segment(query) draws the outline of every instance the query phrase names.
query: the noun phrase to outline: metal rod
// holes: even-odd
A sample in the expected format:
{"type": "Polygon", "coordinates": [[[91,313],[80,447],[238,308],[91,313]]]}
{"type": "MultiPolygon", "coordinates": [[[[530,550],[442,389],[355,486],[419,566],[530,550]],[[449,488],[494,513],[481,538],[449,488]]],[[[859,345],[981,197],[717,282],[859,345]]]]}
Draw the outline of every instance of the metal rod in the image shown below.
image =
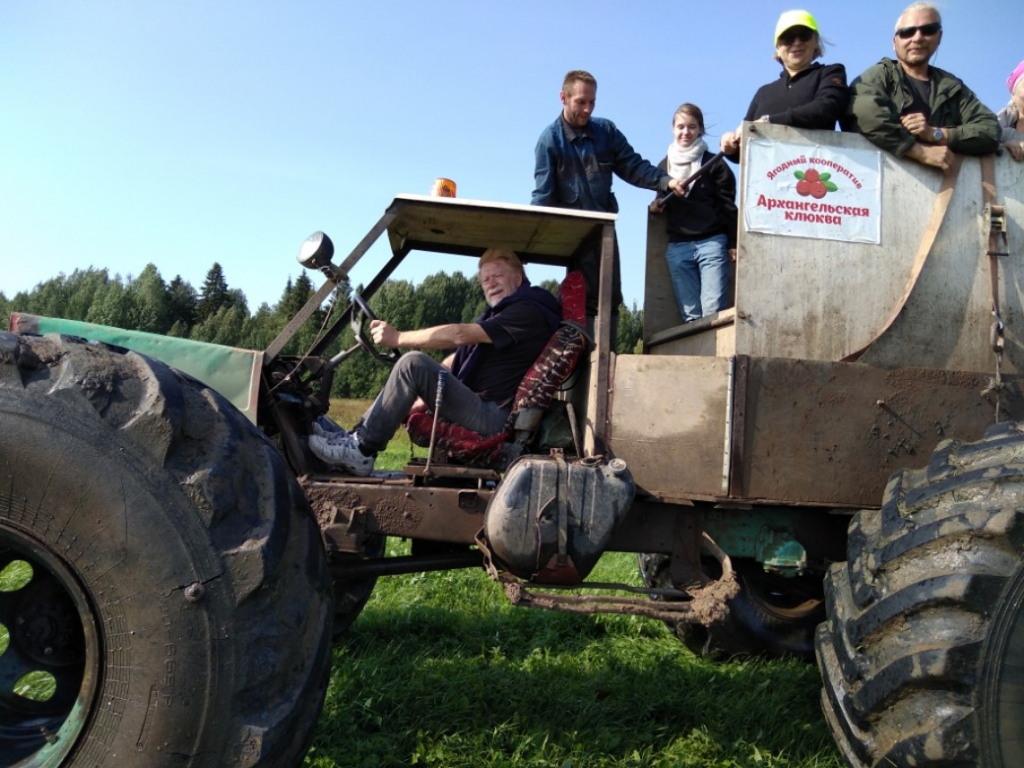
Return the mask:
{"type": "Polygon", "coordinates": [[[438,373],[435,401],[433,413],[430,442],[426,464],[424,470],[425,474],[429,474],[434,454],[436,439],[436,435],[444,393],[446,383],[447,371],[442,369],[438,373]]]}
{"type": "Polygon", "coordinates": [[[583,449],[582,442],[580,438],[579,428],[574,407],[571,402],[566,401],[566,409],[574,446],[577,456],[583,458],[583,449]]]}
{"type": "MultiPolygon", "coordinates": [[[[670,588],[639,587],[613,582],[592,582],[585,581],[572,584],[550,584],[527,582],[531,590],[569,591],[574,590],[616,591],[639,594],[650,597],[654,596],[679,600],[691,600],[690,595],[680,589],[670,588]]],[[[595,595],[594,600],[618,600],[622,597],[598,598],[595,595]]]]}
{"type": "Polygon", "coordinates": [[[353,558],[332,562],[329,567],[333,579],[358,579],[463,568],[478,567],[482,566],[482,555],[477,549],[467,549],[463,551],[430,555],[415,555],[359,560],[353,558]]]}
{"type": "Polygon", "coordinates": [[[721,489],[724,496],[729,494],[729,482],[732,453],[733,414],[734,410],[736,366],[736,356],[732,355],[729,359],[727,386],[727,393],[725,413],[725,428],[723,448],[722,483],[721,489]]]}
{"type": "MultiPolygon", "coordinates": [[[[724,157],[724,152],[719,152],[703,165],[693,174],[683,181],[684,187],[688,187],[701,176],[716,162],[724,157]]],[[[663,197],[657,200],[659,207],[664,206],[676,193],[670,192],[663,197]]]]}
{"type": "Polygon", "coordinates": [[[348,349],[340,352],[330,359],[324,369],[333,369],[357,351],[361,349],[362,345],[357,343],[348,349]]]}

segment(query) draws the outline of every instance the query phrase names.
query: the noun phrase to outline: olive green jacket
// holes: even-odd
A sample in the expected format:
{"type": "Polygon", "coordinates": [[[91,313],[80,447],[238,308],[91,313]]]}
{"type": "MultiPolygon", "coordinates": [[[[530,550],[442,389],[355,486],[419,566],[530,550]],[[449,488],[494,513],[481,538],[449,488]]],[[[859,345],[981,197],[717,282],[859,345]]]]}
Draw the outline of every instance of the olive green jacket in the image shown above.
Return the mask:
{"type": "MultiPolygon", "coordinates": [[[[898,61],[886,58],[865,71],[851,83],[852,96],[841,124],[843,130],[861,133],[873,143],[897,156],[902,156],[915,144],[916,138],[900,124],[900,115],[913,104],[913,97],[898,61]]],[[[957,153],[978,155],[994,153],[999,147],[1000,128],[994,113],[980,102],[976,96],[959,78],[932,65],[929,69],[931,84],[929,125],[944,128],[949,149],[957,153]]]]}

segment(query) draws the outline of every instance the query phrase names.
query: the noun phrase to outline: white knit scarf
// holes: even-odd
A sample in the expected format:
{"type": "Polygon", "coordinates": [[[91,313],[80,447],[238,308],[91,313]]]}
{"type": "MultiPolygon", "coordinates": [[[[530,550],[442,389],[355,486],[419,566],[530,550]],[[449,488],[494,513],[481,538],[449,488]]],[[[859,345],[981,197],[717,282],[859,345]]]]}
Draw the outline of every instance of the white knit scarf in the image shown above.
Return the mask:
{"type": "Polygon", "coordinates": [[[700,168],[702,158],[707,149],[707,145],[703,138],[699,138],[687,148],[681,147],[674,140],[669,146],[667,152],[667,172],[672,179],[686,179],[700,168]]]}

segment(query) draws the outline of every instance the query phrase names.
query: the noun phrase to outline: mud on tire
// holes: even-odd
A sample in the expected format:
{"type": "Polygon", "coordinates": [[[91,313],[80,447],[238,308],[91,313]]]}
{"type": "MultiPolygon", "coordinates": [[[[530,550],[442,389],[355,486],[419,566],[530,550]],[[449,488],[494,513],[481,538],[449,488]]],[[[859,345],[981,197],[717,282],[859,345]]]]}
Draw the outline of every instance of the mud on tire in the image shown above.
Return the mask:
{"type": "Polygon", "coordinates": [[[7,575],[0,605],[0,765],[19,763],[71,766],[290,766],[301,762],[323,701],[328,676],[332,593],[319,535],[306,502],[280,455],[257,429],[215,392],[157,362],[120,349],[57,336],[35,337],[0,334],[0,573],[7,575]],[[51,696],[26,697],[15,682],[35,674],[48,679],[51,696]]]}
{"type": "Polygon", "coordinates": [[[942,765],[1005,767],[1024,765],[1024,677],[1020,666],[1024,657],[1024,557],[1024,437],[1018,425],[1000,425],[975,444],[948,442],[940,446],[926,469],[900,472],[889,481],[881,511],[860,511],[850,525],[849,561],[832,566],[825,585],[828,621],[817,630],[816,650],[824,684],[822,698],[824,712],[843,755],[851,766],[942,765]]]}

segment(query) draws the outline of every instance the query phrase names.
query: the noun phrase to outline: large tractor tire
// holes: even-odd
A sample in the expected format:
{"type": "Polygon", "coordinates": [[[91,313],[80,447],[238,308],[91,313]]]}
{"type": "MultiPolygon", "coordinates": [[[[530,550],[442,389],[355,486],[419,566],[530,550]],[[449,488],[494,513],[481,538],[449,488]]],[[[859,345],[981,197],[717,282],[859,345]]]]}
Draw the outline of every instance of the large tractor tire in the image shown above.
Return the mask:
{"type": "Polygon", "coordinates": [[[823,678],[822,706],[841,752],[850,766],[985,766],[989,768],[1024,766],[1024,614],[1024,436],[1019,425],[1000,425],[975,444],[948,442],[940,446],[926,469],[898,473],[889,481],[881,511],[860,511],[850,524],[849,561],[832,566],[825,584],[828,621],[817,630],[816,649],[823,678]]]}
{"type": "Polygon", "coordinates": [[[37,337],[0,333],[0,766],[102,766],[136,768],[171,766],[293,766],[302,761],[324,698],[329,671],[332,594],[319,533],[306,502],[280,454],[239,412],[213,391],[162,364],[125,350],[60,336],[37,337]]]}
{"type": "MultiPolygon", "coordinates": [[[[667,622],[670,629],[693,652],[706,658],[723,659],[739,656],[755,656],[763,658],[797,657],[810,662],[814,656],[813,642],[815,629],[825,616],[819,577],[806,576],[787,578],[766,573],[759,562],[737,559],[733,563],[740,589],[737,595],[729,600],[728,613],[723,620],[709,627],[689,622],[667,622]]],[[[642,580],[649,587],[672,588],[668,555],[639,553],[638,560],[642,580]]],[[[718,562],[713,560],[704,560],[705,573],[711,578],[720,576],[718,562]]]]}

